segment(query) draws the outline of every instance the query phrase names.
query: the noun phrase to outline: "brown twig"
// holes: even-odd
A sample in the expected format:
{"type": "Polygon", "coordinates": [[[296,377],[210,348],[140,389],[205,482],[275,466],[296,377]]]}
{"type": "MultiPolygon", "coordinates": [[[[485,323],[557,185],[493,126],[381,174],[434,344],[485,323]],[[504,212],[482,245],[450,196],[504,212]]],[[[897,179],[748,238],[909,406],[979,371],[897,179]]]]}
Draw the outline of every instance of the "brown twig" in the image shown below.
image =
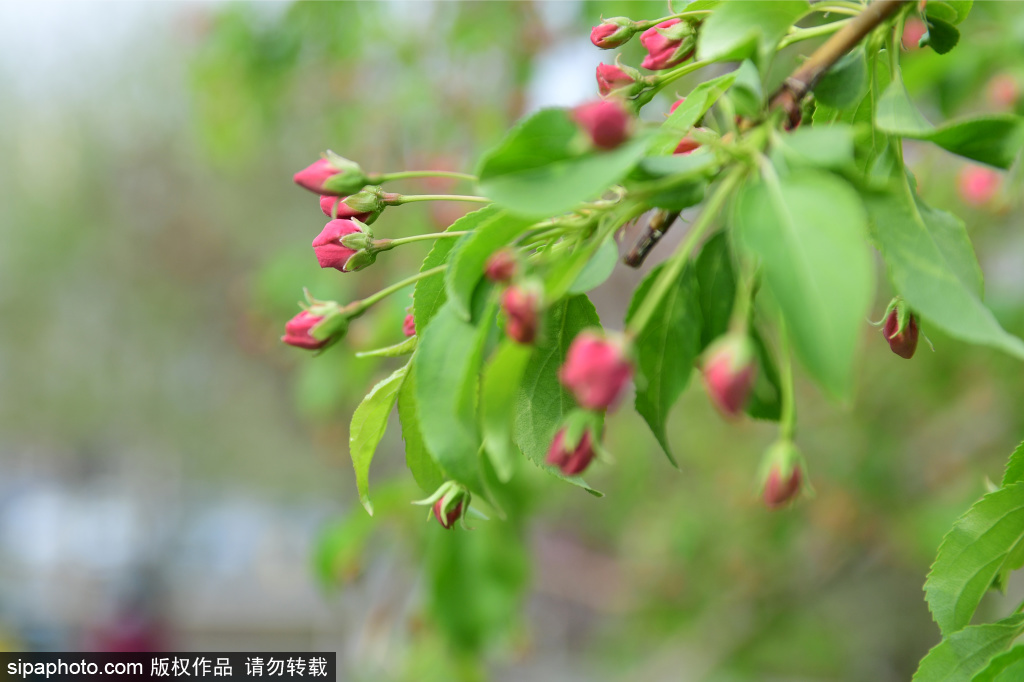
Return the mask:
{"type": "Polygon", "coordinates": [[[670,211],[663,209],[658,209],[651,216],[643,232],[634,243],[630,250],[623,259],[624,264],[634,268],[639,268],[649,253],[662,237],[671,225],[680,215],[680,211],[670,211]]]}
{"type": "Polygon", "coordinates": [[[787,78],[770,102],[770,109],[783,109],[789,115],[791,123],[799,122],[800,102],[813,88],[822,75],[844,55],[858,45],[864,37],[893,14],[903,5],[913,0],[875,0],[816,50],[809,57],[797,70],[787,78]]]}

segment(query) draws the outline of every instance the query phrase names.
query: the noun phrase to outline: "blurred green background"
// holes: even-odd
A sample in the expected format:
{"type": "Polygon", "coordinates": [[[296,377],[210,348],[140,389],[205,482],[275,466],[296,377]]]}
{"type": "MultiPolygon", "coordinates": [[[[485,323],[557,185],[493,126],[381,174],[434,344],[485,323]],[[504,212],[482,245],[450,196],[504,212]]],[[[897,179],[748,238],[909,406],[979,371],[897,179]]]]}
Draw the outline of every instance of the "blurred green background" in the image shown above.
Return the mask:
{"type": "MultiPolygon", "coordinates": [[[[801,445],[818,495],[784,512],[768,513],[755,498],[756,463],[775,433],[768,423],[724,423],[695,382],[677,408],[671,431],[683,471],[671,469],[641,419],[624,406],[610,421],[607,442],[617,459],[587,477],[607,495],[598,500],[526,466],[512,483],[509,521],[475,521],[475,532],[444,532],[407,501],[422,496],[405,470],[397,423],[385,438],[370,475],[375,518],[359,509],[347,448],[347,423],[357,402],[395,362],[353,358],[352,351],[398,342],[407,296],[396,295],[354,324],[346,344],[315,358],[277,341],[303,292],[347,302],[413,272],[429,246],[414,244],[384,254],[371,269],[354,275],[319,270],[309,244],[325,222],[314,196],[292,185],[291,175],[328,147],[376,172],[435,167],[467,171],[519,116],[546,105],[573,105],[596,95],[593,68],[615,54],[594,49],[586,36],[601,14],[653,18],[666,14],[662,2],[0,3],[0,646],[13,649],[336,650],[343,680],[907,680],[937,636],[920,589],[943,532],[983,489],[1024,434],[1022,366],[1006,357],[928,332],[935,346],[906,363],[865,323],[856,400],[832,405],[798,377],[801,445]]],[[[931,120],[1007,107],[992,91],[993,76],[1024,84],[1024,15],[1014,3],[981,2],[964,25],[962,45],[944,58],[920,49],[905,56],[906,82],[931,120]]],[[[1024,240],[1012,176],[985,206],[967,206],[955,191],[963,162],[938,150],[907,145],[925,199],[965,217],[987,277],[987,300],[1008,330],[1024,335],[1024,240]]],[[[443,229],[464,210],[460,205],[415,204],[388,210],[373,227],[383,237],[443,229]]],[[[593,296],[606,325],[618,329],[638,273],[621,267],[593,296]]],[[[984,615],[1006,613],[1024,598],[1024,581],[983,603],[984,615]]],[[[394,189],[409,193],[446,190],[408,180],[394,189]]],[[[891,294],[880,271],[877,317],[891,294]]],[[[667,99],[648,106],[652,122],[669,107],[667,99]]],[[[640,62],[635,42],[623,51],[628,64],[640,62]]],[[[647,267],[671,250],[669,238],[647,267]]]]}

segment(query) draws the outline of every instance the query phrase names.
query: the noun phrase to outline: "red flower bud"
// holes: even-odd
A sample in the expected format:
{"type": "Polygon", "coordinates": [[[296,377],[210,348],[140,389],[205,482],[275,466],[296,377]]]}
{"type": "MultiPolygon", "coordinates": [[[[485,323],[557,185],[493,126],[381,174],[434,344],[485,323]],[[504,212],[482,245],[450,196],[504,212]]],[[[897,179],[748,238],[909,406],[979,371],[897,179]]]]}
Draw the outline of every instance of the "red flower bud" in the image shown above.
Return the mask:
{"type": "Polygon", "coordinates": [[[442,506],[444,499],[437,499],[433,506],[433,510],[435,517],[440,525],[446,529],[450,529],[457,520],[461,517],[462,511],[462,501],[460,501],[452,507],[442,517],[442,506]]]}
{"type": "Polygon", "coordinates": [[[686,98],[681,98],[676,101],[670,106],[669,114],[674,113],[678,107],[686,101],[686,98]]]}
{"type": "Polygon", "coordinates": [[[565,448],[565,436],[566,430],[563,426],[556,434],[549,449],[546,459],[547,463],[556,466],[566,475],[575,475],[583,472],[594,458],[595,454],[589,429],[585,430],[576,447],[570,450],[565,448]]]}
{"type": "Polygon", "coordinates": [[[802,479],[801,467],[796,466],[786,472],[781,465],[776,464],[771,467],[764,483],[762,499],[769,509],[778,509],[795,498],[800,490],[802,479]]]}
{"type": "Polygon", "coordinates": [[[622,69],[615,65],[605,64],[602,63],[597,66],[596,73],[596,78],[598,85],[599,93],[603,96],[607,96],[617,89],[627,87],[635,83],[635,78],[622,69]]]}
{"type": "Polygon", "coordinates": [[[560,381],[574,396],[579,405],[591,410],[606,410],[614,404],[622,390],[631,378],[633,373],[633,368],[621,345],[595,333],[586,331],[578,334],[570,346],[564,363],[559,371],[560,381]]]}
{"type": "Polygon", "coordinates": [[[517,267],[516,259],[514,254],[511,250],[506,248],[498,251],[491,255],[485,265],[485,275],[490,281],[498,283],[508,282],[515,274],[517,267]]]}
{"type": "Polygon", "coordinates": [[[896,354],[906,359],[912,358],[916,350],[919,336],[919,329],[915,317],[912,313],[906,312],[906,323],[903,329],[900,329],[899,320],[899,305],[893,307],[886,319],[883,329],[883,335],[889,344],[892,351],[896,354]]]}
{"type": "Polygon", "coordinates": [[[353,248],[360,245],[351,243],[360,240],[344,239],[349,235],[359,234],[366,240],[366,234],[360,224],[350,220],[338,219],[328,222],[322,231],[312,242],[316,256],[321,268],[331,267],[343,272],[358,270],[371,262],[351,262],[353,257],[358,253],[369,253],[360,248],[353,248]]]}
{"type": "Polygon", "coordinates": [[[1002,73],[994,76],[990,79],[986,87],[986,92],[988,101],[994,108],[1004,110],[1014,109],[1020,97],[1020,87],[1015,77],[1007,73],[1002,73]]]}
{"type": "Polygon", "coordinates": [[[511,286],[505,291],[502,297],[502,307],[507,316],[506,331],[509,337],[521,344],[531,344],[535,340],[538,327],[538,296],[533,292],[515,286],[511,286]]]}
{"type": "Polygon", "coordinates": [[[600,100],[577,106],[573,111],[572,115],[574,119],[587,133],[596,147],[607,150],[616,148],[624,142],[629,136],[631,117],[620,102],[611,100],[600,100]]]}
{"type": "Polygon", "coordinates": [[[280,338],[285,343],[296,347],[313,350],[321,348],[327,344],[330,339],[320,340],[313,337],[310,333],[313,327],[320,323],[324,318],[304,310],[292,318],[285,326],[285,335],[280,338]]]}
{"type": "Polygon", "coordinates": [[[695,44],[692,27],[677,17],[660,23],[642,33],[640,40],[648,54],[641,63],[641,67],[652,70],[662,70],[670,68],[688,59],[693,55],[695,44]]]}
{"type": "Polygon", "coordinates": [[[322,158],[292,176],[295,183],[307,189],[322,195],[342,195],[355,193],[368,183],[369,179],[355,162],[346,159],[331,152],[327,152],[327,158],[322,158]]]}
{"type": "Polygon", "coordinates": [[[367,212],[360,212],[348,205],[346,202],[347,197],[337,197],[325,195],[320,197],[320,206],[325,215],[333,219],[349,219],[353,218],[365,223],[371,222],[373,211],[367,212]]]}
{"type": "MultiPolygon", "coordinates": [[[[674,154],[678,154],[685,155],[690,153],[701,146],[701,143],[699,142],[690,134],[682,138],[674,151],[674,154]]],[[[708,129],[704,128],[696,128],[695,131],[708,132],[708,129]]]]}
{"type": "Polygon", "coordinates": [[[408,337],[416,336],[415,319],[413,314],[409,313],[406,316],[403,322],[403,333],[408,337]]]}
{"type": "Polygon", "coordinates": [[[909,51],[918,49],[920,40],[927,31],[926,25],[919,19],[915,17],[907,20],[904,26],[904,30],[902,36],[902,44],[904,49],[909,51]]]}
{"type": "Polygon", "coordinates": [[[634,32],[632,21],[625,17],[613,17],[592,28],[590,36],[591,42],[600,49],[612,49],[620,46],[630,40],[634,32]]]}
{"type": "Polygon", "coordinates": [[[756,364],[754,360],[754,349],[748,337],[744,334],[730,333],[714,342],[706,353],[702,368],[703,379],[709,395],[714,405],[727,417],[736,417],[742,412],[753,386],[756,375],[756,364]]]}
{"type": "Polygon", "coordinates": [[[960,172],[957,179],[957,185],[960,196],[964,202],[976,206],[982,206],[991,201],[998,191],[1001,184],[1001,177],[998,172],[987,167],[972,165],[967,165],[960,172]]]}

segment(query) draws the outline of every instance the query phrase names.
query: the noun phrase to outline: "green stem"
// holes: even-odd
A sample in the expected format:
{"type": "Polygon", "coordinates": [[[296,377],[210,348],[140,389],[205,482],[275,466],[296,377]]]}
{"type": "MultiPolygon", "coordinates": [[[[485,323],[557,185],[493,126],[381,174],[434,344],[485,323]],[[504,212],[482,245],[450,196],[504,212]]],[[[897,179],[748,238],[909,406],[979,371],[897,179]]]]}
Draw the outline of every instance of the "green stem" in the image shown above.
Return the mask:
{"type": "Polygon", "coordinates": [[[408,203],[424,201],[455,201],[481,203],[491,203],[491,200],[485,197],[469,195],[400,195],[387,201],[388,205],[400,205],[408,203]]]}
{"type": "Polygon", "coordinates": [[[358,316],[371,306],[386,297],[422,279],[444,271],[448,266],[444,264],[419,273],[389,286],[361,300],[352,303],[346,308],[350,309],[352,317],[358,316]]]}
{"type": "Polygon", "coordinates": [[[707,202],[702,212],[694,222],[683,242],[666,263],[661,273],[628,326],[627,333],[635,337],[640,335],[662,299],[680,276],[693,250],[705,231],[719,215],[727,199],[737,187],[747,169],[741,165],[735,167],[725,178],[707,202]]]}
{"type": "Polygon", "coordinates": [[[779,50],[791,44],[801,41],[829,35],[839,30],[845,25],[851,21],[850,18],[810,28],[795,28],[779,42],[779,50]]]}
{"type": "Polygon", "coordinates": [[[652,79],[652,84],[650,88],[642,92],[632,103],[633,108],[637,112],[654,98],[657,93],[670,83],[688,74],[714,63],[713,60],[703,60],[689,63],[675,69],[656,76],[652,79]]]}
{"type": "Polygon", "coordinates": [[[779,319],[780,355],[781,395],[780,434],[783,439],[792,441],[795,436],[796,420],[793,369],[791,357],[791,352],[785,320],[779,319]]]}
{"type": "Polygon", "coordinates": [[[650,29],[661,23],[672,19],[702,16],[713,14],[712,10],[708,9],[706,10],[697,10],[685,11],[657,19],[635,22],[636,28],[638,32],[650,29]]]}
{"type": "Polygon", "coordinates": [[[402,238],[391,239],[373,240],[373,251],[386,251],[403,244],[421,241],[460,237],[468,233],[468,231],[447,231],[449,232],[430,233],[410,236],[402,238]]]}
{"type": "Polygon", "coordinates": [[[370,176],[371,184],[381,184],[387,181],[412,178],[436,177],[457,179],[471,181],[475,182],[479,179],[474,175],[451,171],[433,170],[422,170],[420,171],[402,171],[390,173],[383,173],[370,176]]]}

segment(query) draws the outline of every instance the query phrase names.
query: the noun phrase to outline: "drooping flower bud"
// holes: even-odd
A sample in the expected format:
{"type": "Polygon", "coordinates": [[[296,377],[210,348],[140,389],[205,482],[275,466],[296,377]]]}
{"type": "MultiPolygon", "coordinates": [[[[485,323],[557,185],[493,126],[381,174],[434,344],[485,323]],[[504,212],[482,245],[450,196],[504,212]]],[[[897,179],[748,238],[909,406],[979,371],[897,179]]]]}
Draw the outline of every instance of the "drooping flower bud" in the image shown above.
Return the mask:
{"type": "Polygon", "coordinates": [[[901,41],[904,49],[910,51],[919,49],[921,39],[928,30],[926,25],[919,18],[911,17],[905,23],[901,41]]]}
{"type": "Polygon", "coordinates": [[[447,511],[444,511],[444,506],[445,498],[441,498],[436,501],[433,506],[434,515],[440,525],[446,529],[450,529],[457,520],[461,517],[462,511],[462,499],[455,503],[454,506],[449,505],[447,511]]]}
{"type": "Polygon", "coordinates": [[[517,261],[514,252],[508,248],[503,248],[492,254],[488,259],[485,266],[485,275],[488,280],[497,283],[504,283],[510,281],[515,274],[517,269],[517,261]]]}
{"type": "Polygon", "coordinates": [[[613,17],[608,19],[604,19],[602,23],[593,27],[590,36],[591,42],[600,49],[614,49],[628,42],[636,31],[633,21],[626,17],[613,17]]]}
{"type": "Polygon", "coordinates": [[[602,97],[615,96],[632,97],[645,87],[642,82],[638,82],[642,77],[637,70],[619,63],[617,58],[616,64],[598,64],[596,71],[596,76],[599,92],[602,97]]]}
{"type": "Polygon", "coordinates": [[[403,332],[406,337],[411,337],[416,335],[415,320],[413,313],[408,313],[404,319],[403,324],[403,332]]]}
{"type": "Polygon", "coordinates": [[[296,315],[285,324],[285,335],[280,338],[284,343],[297,347],[312,350],[318,350],[341,339],[348,330],[348,317],[343,309],[334,301],[318,301],[311,298],[309,307],[296,315]]]}
{"type": "Polygon", "coordinates": [[[509,337],[521,344],[531,344],[535,340],[539,324],[539,297],[536,292],[516,286],[510,286],[502,296],[502,308],[507,316],[506,331],[509,337]]]}
{"type": "Polygon", "coordinates": [[[696,43],[693,27],[688,23],[678,18],[674,18],[660,23],[642,33],[640,40],[648,54],[641,63],[642,67],[651,70],[662,70],[670,68],[690,58],[693,54],[696,43]]]}
{"type": "Polygon", "coordinates": [[[615,100],[599,100],[577,106],[572,113],[573,118],[589,136],[594,146],[598,148],[608,150],[616,148],[628,139],[632,118],[620,102],[615,100]]]}
{"type": "Polygon", "coordinates": [[[375,254],[367,249],[372,240],[372,235],[366,226],[355,220],[337,219],[327,223],[319,235],[313,240],[312,245],[321,268],[331,267],[343,272],[351,272],[367,266],[375,260],[375,254]]]}
{"type": "Polygon", "coordinates": [[[573,395],[580,405],[591,410],[606,410],[614,404],[633,374],[633,366],[621,342],[606,337],[593,331],[582,331],[573,341],[567,353],[565,361],[559,371],[559,380],[573,395]]]}
{"type": "Polygon", "coordinates": [[[916,350],[919,337],[919,329],[915,316],[911,313],[902,299],[897,298],[890,304],[883,328],[883,335],[893,352],[903,358],[908,359],[912,358],[916,350]]]}
{"type": "Polygon", "coordinates": [[[725,416],[736,417],[741,413],[751,392],[756,375],[755,348],[747,335],[733,332],[725,335],[712,343],[706,352],[701,369],[704,382],[709,396],[714,404],[725,416]]]}
{"type": "Polygon", "coordinates": [[[693,132],[704,133],[711,132],[706,128],[701,127],[699,128],[695,128],[692,132],[681,139],[673,153],[683,155],[689,154],[701,146],[701,143],[693,136],[693,132]]]}
{"type": "Polygon", "coordinates": [[[676,109],[686,101],[685,97],[676,100],[670,107],[669,112],[670,115],[676,111],[676,109]]]}
{"type": "Polygon", "coordinates": [[[336,196],[353,194],[369,183],[369,179],[357,163],[328,151],[325,156],[293,176],[294,181],[301,186],[318,194],[336,196]]]}
{"type": "Polygon", "coordinates": [[[325,215],[333,219],[349,219],[353,218],[367,224],[371,223],[378,217],[384,206],[379,186],[365,189],[346,197],[338,197],[326,195],[320,197],[320,206],[325,215]]]}
{"type": "Polygon", "coordinates": [[[781,440],[773,444],[765,454],[761,467],[761,497],[766,507],[773,510],[781,508],[796,498],[805,484],[804,477],[804,465],[802,457],[792,442],[788,440],[781,440]]]}
{"type": "Polygon", "coordinates": [[[545,461],[551,465],[556,466],[566,475],[576,475],[582,473],[589,465],[595,456],[591,433],[589,429],[585,429],[575,445],[567,441],[567,427],[562,427],[556,434],[551,444],[545,461]]]}
{"type": "Polygon", "coordinates": [[[1010,110],[1014,109],[1020,97],[1020,86],[1016,78],[1008,73],[1000,73],[990,79],[986,87],[986,93],[989,103],[995,108],[1001,110],[1010,110]]]}
{"type": "Polygon", "coordinates": [[[959,173],[957,179],[957,185],[960,196],[963,201],[974,206],[983,206],[992,200],[999,190],[1001,183],[1001,175],[996,171],[987,167],[975,165],[967,165],[959,173]]]}

